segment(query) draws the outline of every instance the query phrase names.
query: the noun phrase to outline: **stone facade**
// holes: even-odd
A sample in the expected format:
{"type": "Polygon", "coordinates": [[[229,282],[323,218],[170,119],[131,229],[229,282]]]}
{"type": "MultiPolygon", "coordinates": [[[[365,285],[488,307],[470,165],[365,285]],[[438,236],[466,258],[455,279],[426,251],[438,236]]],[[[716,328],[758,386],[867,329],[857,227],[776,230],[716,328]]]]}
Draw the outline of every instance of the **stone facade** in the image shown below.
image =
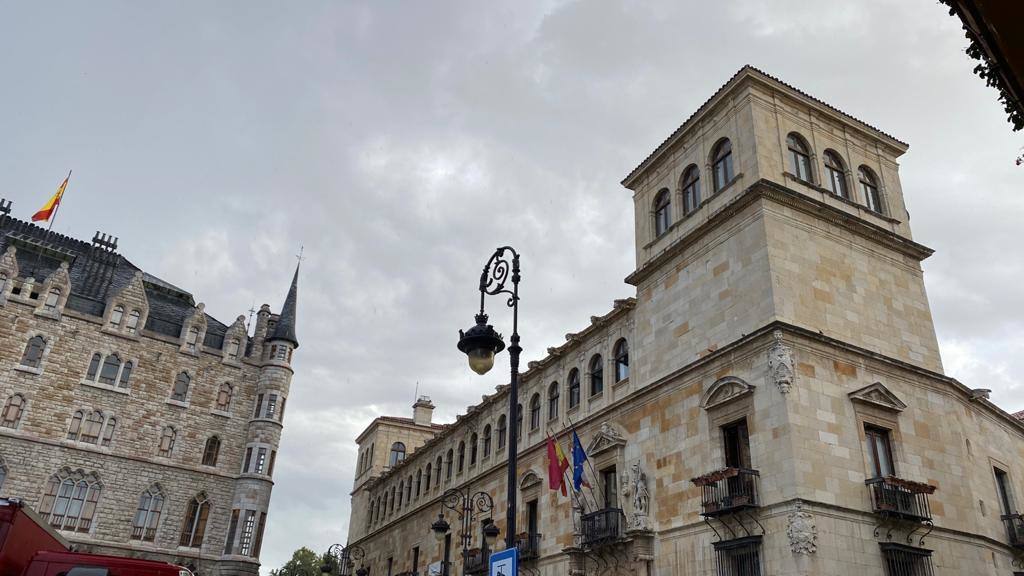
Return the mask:
{"type": "MultiPolygon", "coordinates": [[[[621,574],[651,575],[1008,574],[1019,568],[1024,532],[1012,497],[1024,472],[1024,424],[975,391],[944,375],[919,263],[932,252],[911,238],[896,162],[907,145],[760,71],[746,66],[623,181],[635,197],[637,270],[626,279],[638,292],[553,349],[522,375],[523,428],[519,459],[518,534],[522,573],[546,575],[621,574]],[[547,487],[546,436],[551,433],[569,453],[567,427],[575,426],[589,458],[584,474],[592,487],[566,497],[547,487]],[[690,165],[700,174],[701,196],[682,213],[690,165]],[[730,167],[722,167],[723,150],[731,150],[730,167]],[[670,216],[662,217],[665,193],[670,200],[670,216]],[[540,417],[533,416],[534,396],[540,399],[540,417]]],[[[505,532],[506,450],[496,433],[506,409],[506,389],[502,386],[395,466],[360,479],[353,494],[349,541],[366,552],[359,562],[377,576],[419,572],[442,559],[442,548],[429,529],[441,511],[454,527],[458,518],[440,504],[446,489],[488,492],[495,505],[487,515],[505,532]],[[448,453],[476,438],[479,455],[448,470],[448,453]]],[[[451,574],[473,573],[465,569],[454,534],[451,574]]],[[[481,531],[474,526],[471,547],[482,547],[481,531]]]]}
{"type": "MultiPolygon", "coordinates": [[[[0,262],[0,400],[6,403],[0,418],[0,494],[24,500],[57,528],[78,550],[168,561],[189,567],[201,575],[258,574],[259,549],[273,482],[272,475],[292,373],[291,352],[297,345],[293,333],[278,334],[273,328],[283,320],[266,305],[259,310],[254,337],[249,337],[244,315],[228,326],[210,318],[188,293],[141,271],[113,251],[117,246],[98,237],[92,245],[54,234],[2,215],[0,221],[6,251],[0,262]],[[45,344],[37,361],[30,352],[30,340],[39,335],[45,344]],[[53,287],[62,290],[50,305],[49,296],[53,287]],[[71,486],[81,481],[81,497],[71,486]]],[[[295,282],[282,315],[294,317],[295,282]]]]}

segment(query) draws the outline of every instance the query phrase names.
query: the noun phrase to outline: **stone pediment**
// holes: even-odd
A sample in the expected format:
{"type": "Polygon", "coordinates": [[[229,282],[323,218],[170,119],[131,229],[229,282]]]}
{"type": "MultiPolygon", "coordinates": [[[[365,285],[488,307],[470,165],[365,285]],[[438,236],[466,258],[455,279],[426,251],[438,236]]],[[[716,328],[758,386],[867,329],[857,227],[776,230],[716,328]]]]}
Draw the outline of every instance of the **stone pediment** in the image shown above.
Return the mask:
{"type": "Polygon", "coordinates": [[[730,402],[753,393],[756,387],[737,377],[730,376],[726,376],[714,382],[704,394],[701,401],[701,407],[707,410],[730,402]]]}
{"type": "Polygon", "coordinates": [[[589,456],[595,456],[610,450],[622,447],[626,444],[625,437],[611,424],[606,422],[601,425],[599,430],[594,436],[589,445],[586,451],[589,456]]]}
{"type": "Polygon", "coordinates": [[[879,381],[870,385],[850,393],[849,396],[852,401],[859,402],[871,405],[891,411],[900,412],[908,406],[879,381]]]}
{"type": "Polygon", "coordinates": [[[526,490],[539,486],[542,482],[539,476],[531,470],[526,472],[521,479],[520,484],[520,490],[526,490]]]}

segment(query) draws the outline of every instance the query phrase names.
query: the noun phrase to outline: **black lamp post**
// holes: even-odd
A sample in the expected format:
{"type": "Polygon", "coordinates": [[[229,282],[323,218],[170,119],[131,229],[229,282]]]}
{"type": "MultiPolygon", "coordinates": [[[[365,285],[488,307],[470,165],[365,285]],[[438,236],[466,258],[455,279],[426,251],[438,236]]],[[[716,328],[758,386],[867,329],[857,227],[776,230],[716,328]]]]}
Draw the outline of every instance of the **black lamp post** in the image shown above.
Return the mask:
{"type": "Polygon", "coordinates": [[[500,334],[487,324],[488,317],[484,310],[485,295],[508,295],[507,306],[513,309],[513,330],[508,348],[511,367],[509,402],[509,421],[513,431],[509,438],[506,529],[506,548],[514,548],[515,542],[518,438],[520,431],[518,425],[518,390],[520,347],[518,329],[518,288],[520,277],[519,254],[511,247],[505,246],[497,249],[485,265],[480,280],[480,312],[475,316],[476,324],[464,332],[460,330],[458,349],[466,354],[471,369],[481,375],[486,373],[493,367],[495,354],[503,350],[505,346],[500,334]],[[504,287],[511,280],[511,290],[504,287]]]}
{"type": "MultiPolygon", "coordinates": [[[[484,492],[470,493],[457,488],[453,488],[445,491],[441,498],[442,510],[436,521],[432,523],[431,528],[438,540],[446,542],[443,557],[442,576],[450,576],[450,539],[445,539],[451,527],[444,517],[443,509],[451,510],[459,516],[461,525],[459,536],[461,543],[461,553],[463,560],[463,567],[467,565],[469,548],[472,540],[472,528],[475,517],[479,514],[485,514],[493,510],[493,501],[489,494],[484,492]]],[[[483,521],[482,533],[484,542],[483,549],[484,555],[492,547],[499,533],[499,529],[493,523],[489,517],[483,521]]]]}
{"type": "MultiPolygon", "coordinates": [[[[365,553],[363,549],[357,545],[345,546],[338,544],[333,544],[328,549],[324,556],[324,564],[321,565],[321,573],[324,575],[339,576],[347,576],[351,574],[351,569],[353,562],[359,561],[364,557],[365,553]],[[337,568],[340,568],[340,572],[336,573],[337,568]]],[[[355,573],[356,576],[368,576],[369,572],[363,565],[355,573]]]]}

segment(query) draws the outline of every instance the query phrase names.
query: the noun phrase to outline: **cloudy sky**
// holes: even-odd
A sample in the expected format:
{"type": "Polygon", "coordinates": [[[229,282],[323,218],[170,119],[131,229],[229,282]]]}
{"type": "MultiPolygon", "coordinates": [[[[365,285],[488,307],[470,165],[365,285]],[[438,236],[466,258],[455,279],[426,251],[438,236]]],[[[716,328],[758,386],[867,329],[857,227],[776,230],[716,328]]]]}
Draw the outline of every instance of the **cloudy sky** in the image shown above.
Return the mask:
{"type": "MultiPolygon", "coordinates": [[[[192,291],[214,316],[228,322],[255,304],[281,305],[300,245],[306,246],[300,287],[299,350],[262,560],[265,570],[282,564],[296,547],[345,542],[356,435],[376,414],[410,414],[416,388],[433,397],[445,422],[499,382],[504,373],[471,378],[455,345],[457,329],[471,324],[479,269],[495,245],[510,243],[523,252],[522,327],[526,359],[535,359],[633,290],[621,280],[633,269],[631,194],[617,182],[742,65],[751,63],[910,143],[900,169],[916,239],[937,250],[924,269],[947,372],[970,386],[992,388],[994,400],[1010,411],[1024,409],[1023,260],[1017,252],[1024,213],[1024,167],[1014,167],[1024,134],[1013,135],[992,90],[972,74],[960,25],[934,0],[877,0],[841,3],[793,0],[461,2],[0,2],[0,196],[14,200],[14,215],[27,219],[72,167],[74,175],[55,229],[87,240],[96,229],[119,236],[121,252],[147,270],[192,291]]],[[[510,319],[497,309],[492,319],[501,327],[510,319]]]]}

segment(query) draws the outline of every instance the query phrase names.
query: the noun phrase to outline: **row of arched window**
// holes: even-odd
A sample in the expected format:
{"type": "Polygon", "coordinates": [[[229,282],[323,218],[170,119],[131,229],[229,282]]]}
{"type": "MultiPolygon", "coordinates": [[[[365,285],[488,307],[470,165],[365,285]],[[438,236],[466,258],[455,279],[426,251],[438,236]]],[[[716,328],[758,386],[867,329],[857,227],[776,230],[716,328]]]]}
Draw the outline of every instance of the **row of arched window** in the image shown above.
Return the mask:
{"type": "MultiPolygon", "coordinates": [[[[496,445],[495,452],[504,451],[508,435],[507,416],[501,413],[494,427],[489,423],[484,426],[480,436],[475,432],[471,433],[468,444],[461,439],[456,448],[449,448],[444,455],[438,455],[435,461],[416,471],[415,480],[412,474],[371,501],[367,515],[367,528],[371,527],[388,518],[405,505],[409,505],[430,489],[432,477],[436,488],[440,488],[443,477],[446,482],[451,481],[454,475],[463,473],[467,465],[472,466],[477,464],[479,458],[488,458],[492,451],[492,444],[496,445]]],[[[616,384],[629,378],[629,352],[627,340],[623,338],[618,340],[613,348],[613,373],[616,384]]],[[[604,360],[601,354],[594,354],[588,364],[589,390],[591,397],[600,395],[604,388],[604,360]]],[[[549,422],[558,420],[561,408],[559,382],[551,382],[547,389],[547,418],[549,422]]],[[[580,370],[574,367],[569,373],[567,381],[568,411],[577,408],[580,400],[580,370]]],[[[532,394],[529,405],[529,423],[531,431],[540,430],[543,412],[540,392],[532,394]]],[[[406,446],[400,442],[395,442],[391,448],[389,465],[394,466],[403,461],[406,455],[406,446]]],[[[518,405],[515,433],[518,439],[522,439],[523,407],[518,405]]]]}
{"type": "Polygon", "coordinates": [[[139,325],[141,317],[141,311],[138,309],[132,309],[126,317],[125,314],[125,308],[121,305],[116,305],[113,309],[109,318],[109,326],[115,329],[122,329],[129,334],[137,334],[139,325]]]}
{"type": "MultiPolygon", "coordinates": [[[[787,135],[787,170],[798,179],[813,185],[817,184],[810,149],[803,137],[794,132],[787,135]]],[[[727,139],[722,139],[713,147],[710,161],[712,172],[712,194],[719,192],[735,178],[731,142],[727,139]]],[[[824,187],[837,196],[851,201],[850,187],[845,165],[839,153],[828,148],[824,153],[824,187]]],[[[702,201],[700,170],[695,163],[683,170],[679,183],[682,202],[681,216],[687,216],[698,208],[702,201]]],[[[856,172],[857,181],[864,203],[869,210],[881,214],[886,214],[877,177],[869,167],[861,165],[856,172]]],[[[655,196],[652,209],[655,237],[663,235],[674,223],[672,211],[672,192],[667,188],[663,188],[655,196]]]]}

